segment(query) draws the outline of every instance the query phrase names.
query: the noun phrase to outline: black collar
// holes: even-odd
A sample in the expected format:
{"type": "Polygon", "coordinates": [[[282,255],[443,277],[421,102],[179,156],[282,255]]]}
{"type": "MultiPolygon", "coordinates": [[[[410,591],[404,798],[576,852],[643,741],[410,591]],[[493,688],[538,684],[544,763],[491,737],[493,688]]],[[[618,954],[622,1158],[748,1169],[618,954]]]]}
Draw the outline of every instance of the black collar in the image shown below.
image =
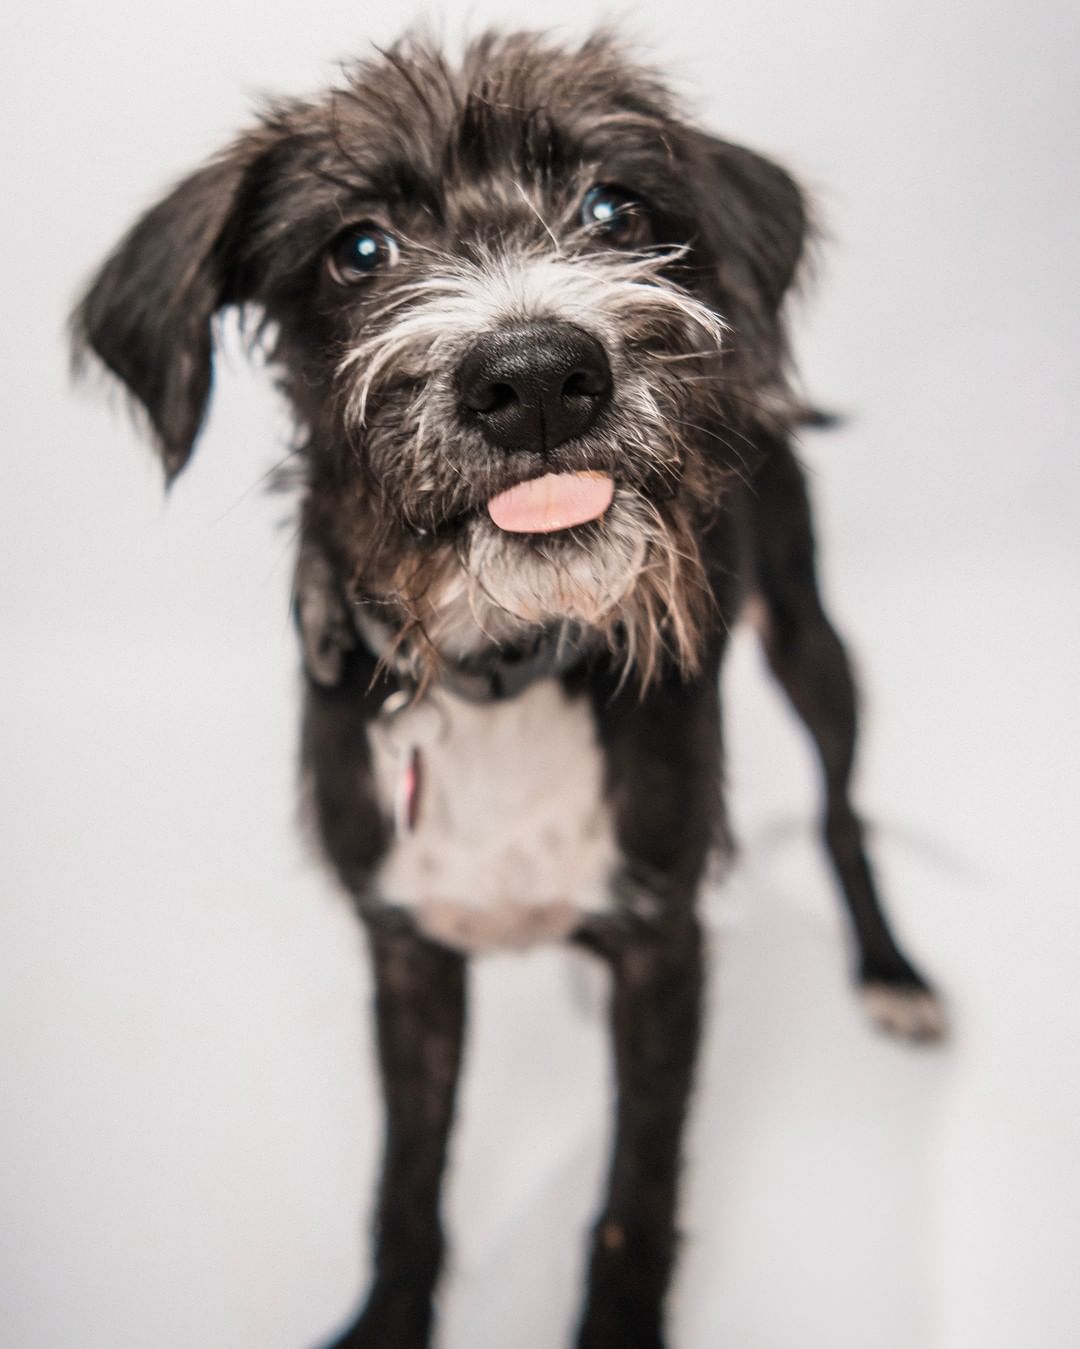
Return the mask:
{"type": "MultiPolygon", "coordinates": [[[[580,626],[567,620],[539,630],[530,642],[505,646],[494,644],[463,660],[442,659],[437,685],[470,702],[480,703],[514,698],[540,679],[565,676],[582,664],[586,655],[580,626]]],[[[381,659],[394,649],[394,633],[366,606],[357,606],[354,612],[360,634],[375,656],[381,659]]],[[[408,650],[397,648],[386,664],[403,692],[412,693],[418,688],[418,682],[408,650]]]]}

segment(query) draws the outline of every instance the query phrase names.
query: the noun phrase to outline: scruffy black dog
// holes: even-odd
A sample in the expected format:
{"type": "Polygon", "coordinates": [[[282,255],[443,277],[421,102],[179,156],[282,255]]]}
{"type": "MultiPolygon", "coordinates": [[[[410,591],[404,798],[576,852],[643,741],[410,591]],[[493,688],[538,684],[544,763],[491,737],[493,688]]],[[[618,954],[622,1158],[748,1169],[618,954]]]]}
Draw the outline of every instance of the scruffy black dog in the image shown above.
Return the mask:
{"type": "Polygon", "coordinates": [[[373,956],[387,1128],[373,1282],[363,1313],[337,1345],[414,1349],[430,1344],[433,1294],[444,1250],[438,1199],[462,1048],[467,952],[563,937],[593,949],[611,966],[618,1105],[609,1191],[594,1233],[579,1349],[642,1349],[663,1344],[663,1301],[673,1265],[677,1167],[700,1023],[703,948],[694,903],[710,850],[724,846],[718,673],[729,627],[753,599],[773,670],[818,744],[826,783],[824,838],[853,921],[860,985],[879,1024],[919,1039],[941,1034],[940,1005],[889,934],[847,792],[855,732],[853,685],[844,653],[819,604],[809,506],[791,435],[806,415],[788,386],[781,307],[804,249],[806,211],[800,190],[774,163],[689,126],[656,75],[629,62],[607,35],[568,50],[538,35],[484,36],[453,64],[421,38],[351,67],[342,86],[313,101],[284,101],[143,217],[108,261],[76,312],[77,343],[98,355],[146,410],[170,478],[186,465],[210,394],[214,315],[226,305],[257,306],[263,339],[296,415],[302,446],[302,541],[295,596],[308,673],[303,757],[321,845],[365,921],[373,956]]]}

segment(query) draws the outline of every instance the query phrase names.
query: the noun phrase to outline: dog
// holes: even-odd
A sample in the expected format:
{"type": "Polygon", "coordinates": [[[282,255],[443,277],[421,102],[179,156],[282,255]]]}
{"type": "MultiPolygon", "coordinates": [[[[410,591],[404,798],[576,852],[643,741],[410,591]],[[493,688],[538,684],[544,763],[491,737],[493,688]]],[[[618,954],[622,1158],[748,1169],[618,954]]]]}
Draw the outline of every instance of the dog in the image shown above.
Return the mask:
{"type": "Polygon", "coordinates": [[[302,751],[308,805],[324,855],[356,906],[370,940],[386,1135],[375,1217],[374,1272],[365,1305],[335,1349],[423,1349],[433,1336],[433,1297],[444,1253],[440,1191],[462,1051],[468,958],[476,952],[564,939],[595,951],[609,966],[617,1101],[609,1188],[593,1233],[578,1349],[654,1349],[664,1343],[664,1299],[673,1268],[680,1145],[701,1022],[702,936],[694,905],[710,858],[731,849],[723,810],[719,673],[729,631],[746,608],[754,609],[771,669],[808,728],[824,768],[824,842],[852,923],[859,988],[878,1025],[919,1040],[943,1034],[942,1004],[889,931],[848,790],[857,727],[849,662],[819,600],[810,504],[793,444],[809,410],[793,393],[783,311],[811,234],[805,195],[782,167],[694,126],[657,74],[631,60],[609,32],[570,47],[527,33],[479,37],[456,62],[416,34],[347,68],[341,84],[315,99],[282,101],[138,220],[90,285],[73,318],[76,349],[105,363],[142,409],[170,480],[186,466],[211,394],[215,315],[230,305],[247,309],[296,418],[300,529],[294,603],[307,672],[302,751]]]}

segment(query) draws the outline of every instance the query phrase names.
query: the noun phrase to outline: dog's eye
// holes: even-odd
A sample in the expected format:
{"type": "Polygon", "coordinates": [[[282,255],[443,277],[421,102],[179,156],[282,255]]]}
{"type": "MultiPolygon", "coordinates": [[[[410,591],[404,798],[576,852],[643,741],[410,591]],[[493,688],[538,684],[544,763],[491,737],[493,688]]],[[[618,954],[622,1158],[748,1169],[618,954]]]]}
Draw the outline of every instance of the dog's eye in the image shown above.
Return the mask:
{"type": "Polygon", "coordinates": [[[614,185],[597,185],[590,189],[583,201],[581,211],[582,225],[592,234],[613,247],[626,248],[639,248],[651,242],[652,233],[648,213],[645,205],[626,190],[614,185]]]}
{"type": "Polygon", "coordinates": [[[391,234],[373,224],[361,224],[351,227],[338,236],[330,247],[327,257],[328,268],[334,280],[341,284],[350,285],[362,281],[377,271],[393,266],[399,258],[399,246],[391,234]]]}

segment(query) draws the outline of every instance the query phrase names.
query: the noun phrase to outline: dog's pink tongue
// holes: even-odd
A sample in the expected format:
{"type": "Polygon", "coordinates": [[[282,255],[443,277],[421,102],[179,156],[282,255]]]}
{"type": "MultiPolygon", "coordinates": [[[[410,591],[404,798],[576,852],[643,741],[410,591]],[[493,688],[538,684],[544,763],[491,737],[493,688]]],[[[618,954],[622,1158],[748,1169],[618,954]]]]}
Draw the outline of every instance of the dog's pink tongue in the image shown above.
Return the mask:
{"type": "Polygon", "coordinates": [[[595,471],[572,473],[554,473],[524,482],[492,498],[487,505],[493,523],[504,531],[526,533],[547,533],[569,528],[596,519],[606,511],[613,499],[614,483],[609,475],[595,471]]]}

